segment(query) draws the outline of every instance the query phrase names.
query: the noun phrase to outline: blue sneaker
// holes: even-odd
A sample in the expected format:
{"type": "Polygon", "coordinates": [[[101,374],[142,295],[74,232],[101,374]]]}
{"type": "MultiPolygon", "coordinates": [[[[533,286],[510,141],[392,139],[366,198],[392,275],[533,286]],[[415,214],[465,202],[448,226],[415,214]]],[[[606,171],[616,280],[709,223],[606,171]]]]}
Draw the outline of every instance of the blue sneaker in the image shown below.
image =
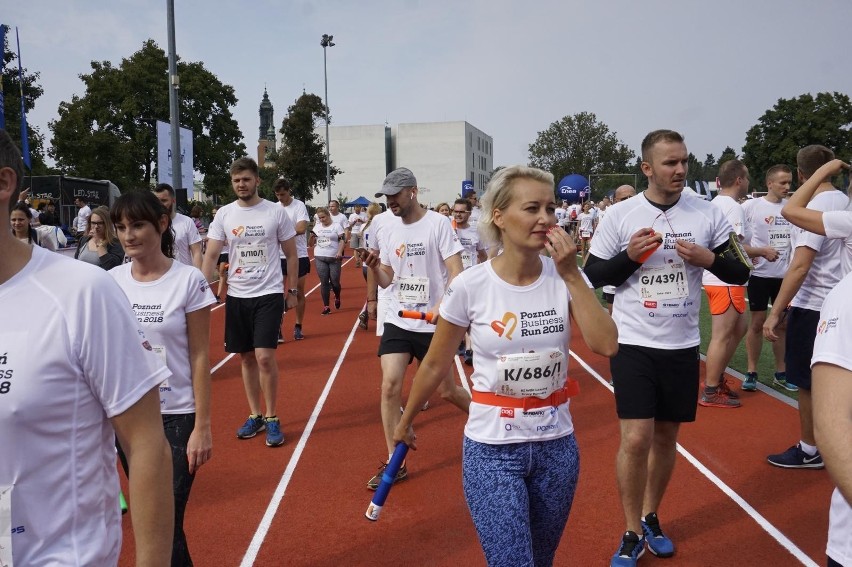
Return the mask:
{"type": "Polygon", "coordinates": [[[294,340],[303,340],[304,338],[301,325],[296,325],[294,326],[294,330],[293,337],[294,335],[294,340]]]}
{"type": "Polygon", "coordinates": [[[773,384],[791,392],[796,392],[800,389],[796,385],[788,383],[786,379],[786,372],[775,372],[773,379],[773,384]]]}
{"type": "Polygon", "coordinates": [[[237,437],[241,439],[248,439],[254,437],[260,432],[264,430],[266,426],[262,415],[250,415],[249,417],[237,433],[237,437]]]}
{"type": "Polygon", "coordinates": [[[644,538],[640,538],[635,532],[627,531],[623,536],[619,549],[614,555],[611,560],[610,567],[635,567],[639,558],[642,556],[645,550],[645,543],[644,538]]]}
{"type": "Polygon", "coordinates": [[[276,417],[269,417],[264,419],[266,427],[266,445],[270,447],[276,447],[282,445],[284,442],[284,436],[280,428],[280,420],[276,417]]]}
{"type": "Polygon", "coordinates": [[[656,513],[648,513],[641,523],[645,541],[646,540],[648,549],[655,555],[663,558],[670,557],[675,553],[674,545],[670,538],[664,535],[661,529],[656,513]]]}
{"type": "Polygon", "coordinates": [[[756,372],[747,372],[744,380],[740,388],[744,391],[757,391],[758,376],[756,372]]]}

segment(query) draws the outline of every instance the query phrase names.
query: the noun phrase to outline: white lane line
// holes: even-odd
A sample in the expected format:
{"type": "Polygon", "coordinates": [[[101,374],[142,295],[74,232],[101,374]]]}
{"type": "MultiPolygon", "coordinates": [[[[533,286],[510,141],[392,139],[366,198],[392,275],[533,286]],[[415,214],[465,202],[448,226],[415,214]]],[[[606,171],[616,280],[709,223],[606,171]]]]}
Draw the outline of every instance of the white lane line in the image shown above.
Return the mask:
{"type": "Polygon", "coordinates": [[[358,319],[355,323],[320,396],[308,421],[296,447],[273,495],[264,515],[240,564],[241,567],[248,567],[253,565],[271,525],[273,519],[278,509],[301,456],[340,369],[358,328],[358,319]]]}
{"type": "MultiPolygon", "coordinates": [[[[739,506],[766,532],[805,566],[810,567],[819,567],[819,565],[815,562],[760,513],[735,491],[711,471],[681,445],[677,443],[677,451],[701,473],[739,506]]],[[[569,351],[570,355],[603,386],[612,392],[613,388],[607,381],[573,351],[569,351]]]]}

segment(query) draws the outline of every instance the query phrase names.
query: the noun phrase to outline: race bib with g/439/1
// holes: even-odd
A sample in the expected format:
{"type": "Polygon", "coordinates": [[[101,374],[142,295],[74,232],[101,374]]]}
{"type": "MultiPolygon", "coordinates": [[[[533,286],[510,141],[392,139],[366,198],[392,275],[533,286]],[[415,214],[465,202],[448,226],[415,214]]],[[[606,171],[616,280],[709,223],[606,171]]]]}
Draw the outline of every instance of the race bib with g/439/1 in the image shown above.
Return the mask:
{"type": "Polygon", "coordinates": [[[558,350],[549,350],[542,352],[535,352],[505,355],[499,355],[496,366],[498,387],[495,393],[506,396],[519,398],[524,397],[532,397],[545,398],[564,385],[567,374],[567,366],[564,353],[558,350]]]}
{"type": "Polygon", "coordinates": [[[235,247],[237,256],[236,260],[238,266],[242,267],[259,266],[265,266],[267,262],[265,245],[261,244],[239,244],[235,247]]]}
{"type": "Polygon", "coordinates": [[[640,297],[642,301],[649,300],[658,301],[670,299],[682,299],[688,297],[689,291],[684,262],[680,260],[659,265],[652,266],[644,265],[640,268],[639,282],[640,286],[640,297]]]}
{"type": "Polygon", "coordinates": [[[397,298],[401,303],[408,304],[428,305],[430,300],[429,285],[429,277],[417,277],[411,276],[409,277],[400,277],[396,283],[396,288],[397,298]]]}

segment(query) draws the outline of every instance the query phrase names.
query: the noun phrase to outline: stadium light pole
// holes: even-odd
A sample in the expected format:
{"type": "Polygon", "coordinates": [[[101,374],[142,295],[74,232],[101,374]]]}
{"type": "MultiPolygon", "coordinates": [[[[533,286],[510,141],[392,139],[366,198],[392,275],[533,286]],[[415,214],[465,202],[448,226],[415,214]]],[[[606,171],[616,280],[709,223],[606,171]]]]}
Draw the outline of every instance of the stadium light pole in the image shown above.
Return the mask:
{"type": "Polygon", "coordinates": [[[168,58],[169,88],[170,121],[171,129],[171,144],[172,186],[175,191],[182,188],[182,170],[180,140],[180,118],[179,79],[176,66],[175,26],[174,11],[174,0],[167,0],[168,33],[168,45],[169,49],[168,58]]]}
{"type": "Polygon", "coordinates": [[[321,46],[323,47],[324,63],[325,108],[326,112],[326,122],[325,126],[326,130],[326,178],[328,202],[332,200],[330,181],[330,155],[329,132],[329,117],[328,94],[327,67],[327,48],[335,46],[333,42],[333,35],[323,34],[321,41],[321,46]]]}

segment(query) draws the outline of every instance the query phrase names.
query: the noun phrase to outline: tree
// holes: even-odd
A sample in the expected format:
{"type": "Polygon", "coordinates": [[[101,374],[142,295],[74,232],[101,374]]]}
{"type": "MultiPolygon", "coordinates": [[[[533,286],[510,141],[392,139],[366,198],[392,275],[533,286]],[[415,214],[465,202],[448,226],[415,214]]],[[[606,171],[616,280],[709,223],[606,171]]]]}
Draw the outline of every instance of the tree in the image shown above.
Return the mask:
{"type": "Polygon", "coordinates": [[[764,176],[767,169],[776,164],[786,164],[795,169],[796,155],[799,149],[810,144],[822,144],[833,150],[839,156],[848,157],[852,152],[852,104],[848,95],[834,92],[832,93],[805,94],[793,99],[781,99],[761,116],[757,124],[748,130],[743,148],[743,160],[749,168],[755,188],[764,187],[764,176]]]}
{"type": "MultiPolygon", "coordinates": [[[[281,147],[275,157],[276,170],[290,179],[293,185],[293,196],[304,201],[309,200],[326,185],[326,165],[324,140],[314,131],[318,121],[324,123],[326,115],[326,108],[319,95],[304,93],[288,109],[288,115],[284,118],[280,132],[283,136],[281,147]]],[[[343,171],[331,165],[330,176],[332,180],[343,171]]]]}
{"type": "MultiPolygon", "coordinates": [[[[168,63],[166,53],[152,40],[146,40],[141,49],[115,67],[108,61],[91,61],[92,73],[79,75],[87,90],[82,97],[75,95],[70,102],[62,102],[58,108],[59,118],[49,123],[54,136],[50,153],[63,173],[111,180],[122,190],[150,186],[156,154],[156,136],[154,120],[169,121],[168,85],[168,63]]],[[[240,130],[230,110],[237,102],[233,87],[223,84],[199,62],[178,62],[181,125],[194,133],[193,154],[194,168],[204,176],[205,192],[227,197],[230,193],[228,169],[232,161],[246,153],[240,130]]]]}
{"type": "MultiPolygon", "coordinates": [[[[5,25],[6,31],[2,54],[2,64],[0,68],[4,98],[5,129],[20,150],[22,148],[20,131],[21,117],[21,83],[18,70],[17,55],[7,48],[10,40],[10,28],[5,25]]],[[[44,157],[44,137],[35,125],[28,124],[28,141],[33,175],[42,175],[50,172],[45,162],[44,157]]],[[[23,92],[26,113],[34,109],[36,101],[43,93],[43,89],[38,83],[40,76],[38,72],[30,73],[27,68],[23,68],[23,92]]]]}
{"type": "Polygon", "coordinates": [[[588,177],[595,174],[618,174],[630,172],[630,163],[636,155],[627,147],[607,125],[597,120],[595,114],[588,112],[581,112],[572,116],[566,116],[550,125],[546,130],[538,133],[535,142],[529,146],[530,165],[550,171],[557,181],[566,175],[573,173],[578,173],[588,177]]]}

